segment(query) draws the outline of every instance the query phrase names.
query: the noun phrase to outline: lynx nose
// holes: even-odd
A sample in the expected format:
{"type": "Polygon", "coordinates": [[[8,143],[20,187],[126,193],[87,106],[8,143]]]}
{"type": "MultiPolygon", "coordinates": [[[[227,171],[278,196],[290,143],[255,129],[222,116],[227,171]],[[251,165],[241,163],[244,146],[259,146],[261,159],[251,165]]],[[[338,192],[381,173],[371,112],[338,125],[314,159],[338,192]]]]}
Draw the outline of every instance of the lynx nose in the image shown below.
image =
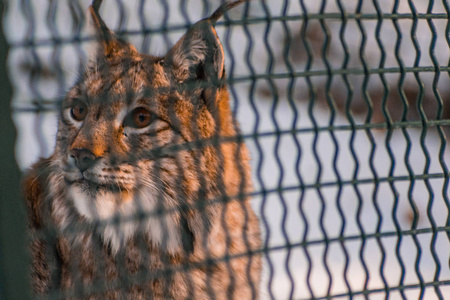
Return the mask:
{"type": "Polygon", "coordinates": [[[70,151],[70,157],[74,158],[75,159],[75,163],[78,168],[81,172],[85,171],[93,165],[97,159],[97,157],[90,151],[86,149],[74,149],[70,151]]]}

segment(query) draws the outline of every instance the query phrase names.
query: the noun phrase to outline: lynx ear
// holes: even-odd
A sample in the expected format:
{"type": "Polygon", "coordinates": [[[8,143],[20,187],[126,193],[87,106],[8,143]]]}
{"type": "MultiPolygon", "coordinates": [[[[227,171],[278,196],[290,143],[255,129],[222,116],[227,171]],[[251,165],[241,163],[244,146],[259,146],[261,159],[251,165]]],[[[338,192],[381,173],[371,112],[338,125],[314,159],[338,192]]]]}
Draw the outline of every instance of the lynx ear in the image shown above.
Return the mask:
{"type": "Polygon", "coordinates": [[[192,80],[199,80],[216,81],[221,79],[224,75],[224,54],[223,49],[212,23],[209,19],[205,19],[196,23],[175,45],[166,55],[165,60],[173,75],[177,81],[182,82],[192,80]]]}
{"type": "Polygon", "coordinates": [[[137,52],[133,46],[118,38],[106,25],[99,14],[99,10],[102,0],[94,0],[92,4],[89,8],[88,25],[88,32],[92,35],[97,37],[97,40],[91,48],[95,48],[89,50],[89,55],[92,60],[96,60],[100,58],[110,58],[133,52],[137,52]]]}

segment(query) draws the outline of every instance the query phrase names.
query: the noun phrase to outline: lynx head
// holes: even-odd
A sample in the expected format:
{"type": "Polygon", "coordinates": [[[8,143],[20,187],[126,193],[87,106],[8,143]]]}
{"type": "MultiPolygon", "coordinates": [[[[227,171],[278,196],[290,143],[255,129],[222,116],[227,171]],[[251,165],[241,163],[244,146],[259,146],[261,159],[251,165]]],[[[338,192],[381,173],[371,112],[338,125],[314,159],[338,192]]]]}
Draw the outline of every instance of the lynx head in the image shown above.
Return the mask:
{"type": "MultiPolygon", "coordinates": [[[[68,92],[62,104],[55,155],[62,173],[68,196],[78,214],[88,222],[132,217],[136,214],[173,209],[170,213],[145,219],[145,226],[126,220],[117,228],[105,226],[102,235],[115,251],[138,230],[146,230],[155,244],[164,244],[170,250],[175,251],[182,243],[185,218],[178,208],[202,195],[206,197],[215,191],[218,178],[224,178],[226,188],[238,185],[239,179],[235,166],[230,166],[227,154],[219,155],[217,149],[211,146],[192,146],[196,140],[235,135],[235,128],[229,108],[227,90],[223,83],[224,75],[224,53],[213,26],[216,17],[202,20],[194,25],[164,57],[157,57],[140,53],[131,45],[120,39],[106,27],[98,12],[100,1],[95,1],[89,10],[98,41],[94,55],[76,84],[68,92]]],[[[189,224],[189,230],[194,230],[195,225],[189,224]]]]}

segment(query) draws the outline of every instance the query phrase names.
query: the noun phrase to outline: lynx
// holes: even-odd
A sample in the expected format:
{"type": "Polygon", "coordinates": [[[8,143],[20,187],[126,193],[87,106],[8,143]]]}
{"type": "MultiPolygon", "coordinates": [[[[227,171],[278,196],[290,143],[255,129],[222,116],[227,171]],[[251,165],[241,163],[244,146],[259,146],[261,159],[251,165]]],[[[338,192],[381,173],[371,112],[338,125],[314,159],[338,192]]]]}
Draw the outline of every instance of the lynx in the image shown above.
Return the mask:
{"type": "Polygon", "coordinates": [[[79,299],[258,299],[262,261],[258,251],[261,246],[259,223],[247,196],[251,188],[249,158],[246,147],[238,137],[238,127],[230,108],[224,68],[224,51],[213,26],[225,11],[245,1],[226,2],[210,17],[195,23],[164,57],[157,57],[141,53],[108,29],[99,14],[100,1],[95,0],[89,8],[91,23],[98,39],[93,56],[75,85],[69,90],[62,103],[54,153],[48,158],[37,161],[24,177],[24,189],[29,215],[29,225],[31,234],[32,284],[36,295],[56,295],[60,298],[79,299]]]}

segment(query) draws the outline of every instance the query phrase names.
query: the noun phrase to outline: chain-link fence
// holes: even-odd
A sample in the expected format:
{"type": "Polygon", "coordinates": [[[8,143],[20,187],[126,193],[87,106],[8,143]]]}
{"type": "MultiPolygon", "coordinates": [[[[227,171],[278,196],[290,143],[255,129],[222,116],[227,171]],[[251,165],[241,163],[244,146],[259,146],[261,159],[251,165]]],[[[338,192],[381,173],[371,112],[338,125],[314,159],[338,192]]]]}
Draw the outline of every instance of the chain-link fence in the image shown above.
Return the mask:
{"type": "MultiPolygon", "coordinates": [[[[96,48],[96,35],[86,27],[90,1],[21,0],[6,3],[3,25],[8,47],[7,69],[13,88],[11,106],[17,133],[15,158],[23,171],[41,157],[47,157],[67,143],[78,121],[88,120],[93,103],[66,102],[74,97],[72,86],[85,86],[83,97],[109,104],[102,109],[109,109],[118,103],[111,92],[120,81],[126,99],[160,99],[145,111],[133,109],[129,116],[115,110],[134,131],[122,132],[129,139],[149,126],[156,126],[145,146],[152,151],[139,152],[143,137],[130,141],[125,153],[135,153],[127,162],[129,175],[145,168],[155,179],[151,184],[162,193],[142,192],[138,212],[113,216],[114,229],[104,254],[101,240],[88,256],[65,258],[60,235],[95,231],[90,223],[78,225],[61,234],[56,224],[40,227],[31,242],[37,239],[48,245],[55,243],[58,259],[49,262],[49,269],[65,269],[48,281],[60,283],[49,287],[51,297],[81,298],[111,290],[110,298],[131,297],[126,291],[150,281],[152,297],[196,298],[201,294],[196,283],[201,280],[207,298],[227,298],[312,299],[351,298],[446,299],[450,293],[450,214],[447,133],[450,122],[450,6],[448,1],[392,0],[252,1],[234,8],[214,25],[223,48],[226,75],[217,82],[203,65],[176,73],[198,76],[185,87],[185,75],[157,76],[156,62],[162,69],[176,66],[177,41],[199,20],[210,15],[224,1],[216,0],[105,1],[99,13],[108,27],[142,53],[162,56],[142,59],[136,66],[131,48],[122,48],[104,57],[123,55],[120,63],[96,64],[96,77],[89,77],[89,57],[96,48]],[[139,241],[128,247],[130,253],[115,257],[114,235],[135,219],[150,232],[149,244],[139,241]],[[228,117],[207,100],[219,93],[212,88],[222,85],[226,81],[232,111],[228,117]],[[224,241],[215,240],[219,254],[210,249],[205,256],[192,254],[207,243],[215,230],[222,231],[224,241]],[[251,231],[253,211],[258,216],[262,242],[252,244],[251,231]],[[184,248],[181,257],[168,255],[155,263],[161,249],[172,249],[184,248]],[[202,106],[179,104],[183,97],[205,102],[207,114],[202,106]],[[140,72],[146,71],[145,90],[136,87],[140,72]],[[217,153],[217,164],[202,161],[209,151],[217,153]],[[250,151],[251,176],[247,172],[244,143],[250,151]],[[262,261],[261,282],[255,280],[257,271],[259,257],[262,261]],[[151,166],[138,163],[140,155],[156,164],[151,166]],[[107,81],[106,87],[95,90],[97,81],[107,81]],[[146,196],[160,200],[147,207],[146,196]],[[216,125],[214,133],[205,129],[210,122],[216,125]],[[215,289],[222,280],[225,295],[215,289]],[[230,210],[238,216],[233,223],[228,215],[230,210]],[[177,276],[183,277],[182,284],[174,286],[177,276]],[[140,271],[129,271],[133,262],[140,271]],[[167,157],[173,157],[173,164],[166,164],[167,157]],[[170,231],[177,226],[188,231],[170,231]],[[240,286],[240,275],[246,284],[240,286]],[[205,221],[203,215],[214,216],[205,221]]],[[[23,267],[11,265],[10,260],[28,262],[22,241],[24,217],[18,212],[18,201],[2,191],[2,236],[1,252],[3,258],[0,297],[21,293],[23,267]]],[[[92,149],[74,136],[71,155],[78,169],[90,169],[92,149]]],[[[100,228],[106,224],[75,203],[78,213],[100,228]]],[[[89,131],[94,135],[101,135],[97,128],[107,131],[99,114],[89,131]]],[[[2,179],[3,188],[18,188],[17,177],[2,179]]],[[[186,37],[180,49],[187,47],[194,34],[186,37]]],[[[41,220],[56,218],[52,209],[41,220]]],[[[221,70],[214,51],[214,71],[221,70]]],[[[12,137],[11,126],[5,126],[5,136],[12,137]]],[[[127,198],[120,183],[116,192],[127,198]]],[[[11,158],[5,155],[1,164],[11,163],[11,158]]],[[[42,257],[55,255],[48,248],[42,257]]],[[[193,51],[185,57],[194,62],[193,51]]]]}

